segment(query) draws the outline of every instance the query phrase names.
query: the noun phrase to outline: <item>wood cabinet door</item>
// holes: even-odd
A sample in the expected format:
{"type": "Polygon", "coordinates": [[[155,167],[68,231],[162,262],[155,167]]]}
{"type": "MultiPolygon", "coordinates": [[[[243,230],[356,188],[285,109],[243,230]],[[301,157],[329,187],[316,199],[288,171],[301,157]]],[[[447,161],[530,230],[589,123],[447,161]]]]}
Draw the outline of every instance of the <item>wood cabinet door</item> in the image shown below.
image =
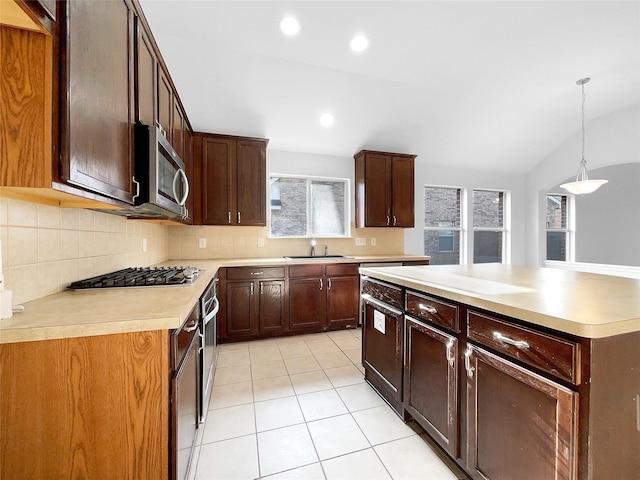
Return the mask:
{"type": "Polygon", "coordinates": [[[136,109],[136,119],[143,124],[155,127],[157,116],[157,62],[152,45],[141,21],[139,17],[136,17],[136,54],[135,87],[136,109]]]}
{"type": "Polygon", "coordinates": [[[363,365],[365,369],[365,376],[389,402],[397,410],[401,410],[402,394],[403,360],[402,354],[403,334],[403,318],[402,311],[384,304],[372,298],[365,298],[363,302],[364,306],[363,327],[363,365]]]}
{"type": "Polygon", "coordinates": [[[414,227],[415,222],[414,217],[414,159],[403,157],[392,157],[391,190],[391,203],[392,207],[391,214],[391,225],[398,227],[414,227]]]}
{"type": "Polygon", "coordinates": [[[364,201],[365,205],[365,227],[374,227],[389,226],[391,219],[390,203],[391,197],[391,157],[377,154],[367,154],[364,159],[365,163],[365,178],[364,193],[365,197],[364,201]]]}
{"type": "Polygon", "coordinates": [[[538,479],[573,480],[577,478],[576,453],[578,394],[556,383],[480,348],[470,345],[465,352],[465,363],[467,374],[467,456],[468,460],[467,471],[476,479],[538,479]]]}
{"type": "Polygon", "coordinates": [[[299,330],[307,328],[318,328],[326,326],[326,309],[325,282],[324,277],[289,278],[289,322],[291,330],[299,330]]]}
{"type": "Polygon", "coordinates": [[[172,141],[172,130],[173,124],[172,122],[173,106],[174,101],[172,88],[167,76],[159,63],[157,66],[157,121],[165,132],[165,137],[170,141],[172,141]]]}
{"type": "Polygon", "coordinates": [[[258,282],[260,291],[259,320],[259,333],[280,332],[286,330],[285,299],[285,280],[264,280],[258,282]]]}
{"type": "Polygon", "coordinates": [[[254,281],[247,281],[243,282],[228,282],[225,289],[226,295],[226,306],[225,317],[227,322],[226,329],[229,337],[235,337],[252,335],[258,333],[258,326],[255,320],[255,312],[254,299],[256,286],[254,281]]]}
{"type": "Polygon", "coordinates": [[[133,8],[129,0],[118,0],[106,2],[66,2],[66,36],[62,40],[63,44],[62,87],[63,124],[61,140],[62,150],[62,177],[64,181],[91,191],[133,204],[134,108],[134,21],[133,8]]]}
{"type": "Polygon", "coordinates": [[[355,276],[335,277],[327,276],[327,322],[328,326],[343,326],[350,325],[355,326],[358,322],[359,300],[359,277],[355,276]]]}
{"type": "Polygon", "coordinates": [[[235,192],[236,199],[235,203],[236,207],[235,217],[231,223],[242,225],[266,226],[266,148],[264,143],[259,141],[238,139],[237,144],[235,178],[235,188],[231,191],[235,192]]]}
{"type": "Polygon", "coordinates": [[[190,191],[185,206],[187,209],[187,217],[184,221],[188,224],[192,224],[194,221],[194,200],[196,192],[199,188],[199,182],[196,180],[194,170],[193,147],[193,135],[189,130],[185,130],[184,139],[184,156],[183,160],[185,164],[186,172],[189,181],[190,191]]]}
{"type": "Polygon", "coordinates": [[[175,95],[174,98],[172,121],[172,139],[171,143],[179,157],[184,160],[184,146],[185,124],[184,115],[178,101],[175,101],[175,95]]]}
{"type": "Polygon", "coordinates": [[[414,418],[453,458],[459,458],[459,420],[458,357],[458,342],[457,338],[405,315],[404,407],[414,418]]]}
{"type": "Polygon", "coordinates": [[[202,156],[201,160],[202,176],[202,193],[202,223],[212,225],[231,225],[232,207],[230,200],[230,194],[231,188],[230,181],[232,174],[231,166],[235,158],[235,141],[227,139],[211,138],[203,137],[202,142],[202,156]]]}

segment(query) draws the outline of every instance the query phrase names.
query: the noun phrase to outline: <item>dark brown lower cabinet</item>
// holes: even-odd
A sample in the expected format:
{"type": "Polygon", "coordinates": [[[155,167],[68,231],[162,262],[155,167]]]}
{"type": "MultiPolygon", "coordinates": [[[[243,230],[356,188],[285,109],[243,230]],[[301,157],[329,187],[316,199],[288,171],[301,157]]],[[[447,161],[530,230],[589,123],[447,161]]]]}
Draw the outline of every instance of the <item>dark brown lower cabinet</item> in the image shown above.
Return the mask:
{"type": "Polygon", "coordinates": [[[287,327],[286,323],[285,306],[286,293],[284,280],[267,280],[258,282],[259,286],[259,333],[280,332],[284,331],[287,327]]]}
{"type": "Polygon", "coordinates": [[[363,297],[363,365],[365,369],[365,378],[401,416],[403,416],[402,399],[403,357],[402,353],[403,337],[403,312],[368,295],[363,297]]]}
{"type": "MultiPolygon", "coordinates": [[[[289,308],[290,316],[289,323],[291,330],[316,329],[322,328],[325,324],[326,313],[325,280],[322,272],[323,266],[312,266],[317,268],[318,272],[309,272],[304,276],[292,275],[292,271],[294,267],[290,267],[289,280],[289,308]],[[305,276],[314,273],[317,273],[312,276],[305,276]]],[[[295,270],[301,270],[305,266],[301,266],[295,270]]]]}
{"type": "Polygon", "coordinates": [[[405,315],[404,395],[404,409],[454,458],[459,458],[459,405],[458,368],[458,342],[457,337],[405,315]]]}
{"type": "Polygon", "coordinates": [[[552,381],[478,347],[469,345],[465,353],[465,369],[467,373],[467,469],[473,478],[485,480],[516,479],[542,479],[571,480],[577,478],[577,422],[578,394],[552,381]]]}

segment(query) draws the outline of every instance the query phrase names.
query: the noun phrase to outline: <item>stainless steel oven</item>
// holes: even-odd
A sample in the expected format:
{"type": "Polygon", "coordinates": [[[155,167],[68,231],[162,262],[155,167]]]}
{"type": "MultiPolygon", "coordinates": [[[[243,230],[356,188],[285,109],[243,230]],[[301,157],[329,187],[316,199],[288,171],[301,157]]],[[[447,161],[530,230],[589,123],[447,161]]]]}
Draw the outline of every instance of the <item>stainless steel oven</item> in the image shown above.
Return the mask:
{"type": "Polygon", "coordinates": [[[217,289],[218,278],[212,280],[200,299],[201,314],[200,327],[201,344],[200,351],[200,370],[201,374],[200,383],[200,422],[204,422],[205,419],[213,383],[215,364],[217,352],[217,322],[216,318],[219,308],[219,302],[216,295],[217,289]]]}

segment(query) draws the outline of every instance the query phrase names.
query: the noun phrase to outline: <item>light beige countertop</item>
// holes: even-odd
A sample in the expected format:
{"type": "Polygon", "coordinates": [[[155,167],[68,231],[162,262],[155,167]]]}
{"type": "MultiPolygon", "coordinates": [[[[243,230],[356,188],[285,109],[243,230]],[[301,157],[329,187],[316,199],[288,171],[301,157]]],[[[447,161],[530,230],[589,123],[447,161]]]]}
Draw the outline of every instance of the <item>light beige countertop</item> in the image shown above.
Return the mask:
{"type": "Polygon", "coordinates": [[[188,265],[203,269],[193,285],[94,289],[65,291],[25,303],[25,312],[15,313],[8,319],[0,319],[0,344],[51,339],[79,337],[141,331],[179,328],[186,319],[210,281],[220,267],[276,265],[288,265],[306,263],[366,263],[410,261],[424,260],[429,257],[405,255],[357,256],[341,259],[287,260],[283,258],[263,258],[166,261],[159,265],[188,265]]]}
{"type": "Polygon", "coordinates": [[[361,274],[491,311],[564,332],[587,338],[599,338],[640,331],[640,280],[628,278],[555,269],[495,264],[478,264],[472,265],[387,267],[381,268],[360,268],[361,274]]]}

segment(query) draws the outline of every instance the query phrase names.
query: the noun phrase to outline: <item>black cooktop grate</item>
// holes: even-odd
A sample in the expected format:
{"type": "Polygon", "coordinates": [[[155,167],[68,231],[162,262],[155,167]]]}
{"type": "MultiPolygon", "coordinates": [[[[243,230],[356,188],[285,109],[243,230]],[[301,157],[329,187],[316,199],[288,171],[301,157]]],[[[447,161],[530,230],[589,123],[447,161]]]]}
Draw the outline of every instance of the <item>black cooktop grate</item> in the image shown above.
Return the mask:
{"type": "Polygon", "coordinates": [[[132,267],[102,275],[73,282],[66,288],[73,289],[107,288],[114,287],[130,287],[153,286],[180,285],[193,283],[199,272],[198,268],[190,267],[132,267]]]}

